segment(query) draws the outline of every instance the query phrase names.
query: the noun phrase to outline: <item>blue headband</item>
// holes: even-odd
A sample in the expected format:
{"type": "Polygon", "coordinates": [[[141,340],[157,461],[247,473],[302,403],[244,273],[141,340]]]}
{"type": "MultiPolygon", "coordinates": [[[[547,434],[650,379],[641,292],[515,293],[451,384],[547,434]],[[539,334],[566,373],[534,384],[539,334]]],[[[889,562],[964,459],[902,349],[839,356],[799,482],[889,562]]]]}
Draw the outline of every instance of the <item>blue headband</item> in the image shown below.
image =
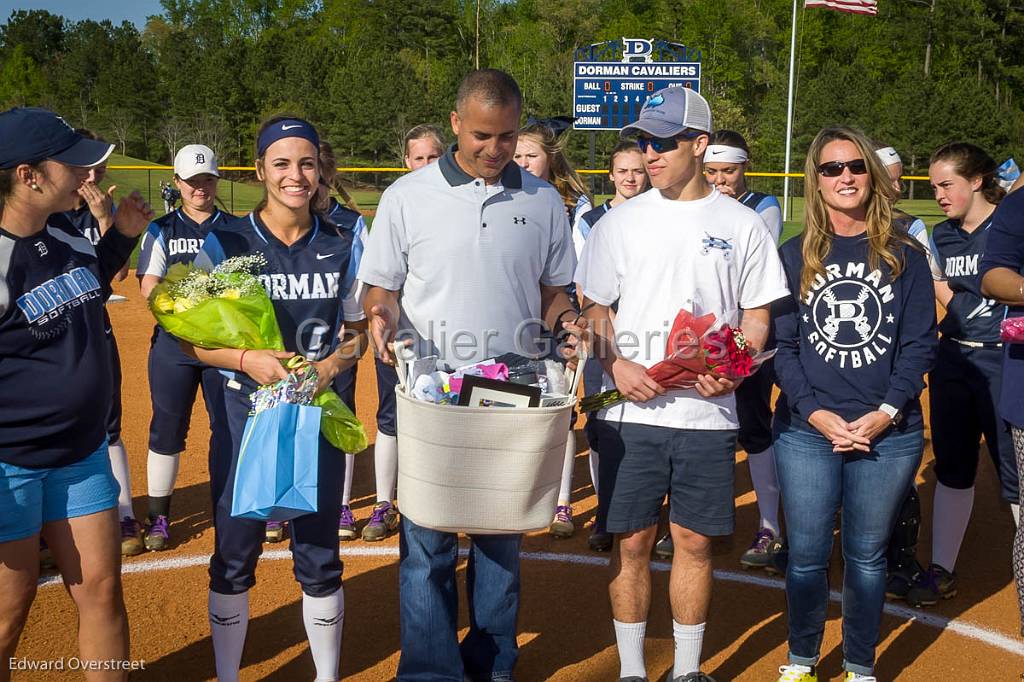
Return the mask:
{"type": "Polygon", "coordinates": [[[304,120],[297,119],[286,119],[276,122],[262,131],[257,142],[257,157],[263,157],[267,149],[275,142],[285,138],[297,137],[309,140],[319,151],[319,137],[316,130],[311,124],[304,120]]]}

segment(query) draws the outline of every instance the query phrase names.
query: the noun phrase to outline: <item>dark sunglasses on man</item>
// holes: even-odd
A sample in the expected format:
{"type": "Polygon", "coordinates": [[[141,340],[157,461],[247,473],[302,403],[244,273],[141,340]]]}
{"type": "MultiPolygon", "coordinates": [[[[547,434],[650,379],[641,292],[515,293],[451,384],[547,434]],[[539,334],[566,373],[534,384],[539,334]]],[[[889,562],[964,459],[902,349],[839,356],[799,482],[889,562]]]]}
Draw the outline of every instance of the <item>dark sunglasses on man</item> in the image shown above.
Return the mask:
{"type": "Polygon", "coordinates": [[[661,154],[677,149],[680,140],[690,141],[702,135],[708,135],[704,132],[695,130],[687,130],[675,136],[666,138],[660,137],[637,136],[636,142],[642,153],[646,153],[648,147],[652,148],[656,153],[661,154]]]}
{"type": "Polygon", "coordinates": [[[832,161],[820,164],[817,168],[819,174],[825,177],[837,177],[841,175],[845,169],[849,169],[852,175],[862,175],[867,173],[867,166],[864,159],[855,159],[848,161],[832,161]]]}

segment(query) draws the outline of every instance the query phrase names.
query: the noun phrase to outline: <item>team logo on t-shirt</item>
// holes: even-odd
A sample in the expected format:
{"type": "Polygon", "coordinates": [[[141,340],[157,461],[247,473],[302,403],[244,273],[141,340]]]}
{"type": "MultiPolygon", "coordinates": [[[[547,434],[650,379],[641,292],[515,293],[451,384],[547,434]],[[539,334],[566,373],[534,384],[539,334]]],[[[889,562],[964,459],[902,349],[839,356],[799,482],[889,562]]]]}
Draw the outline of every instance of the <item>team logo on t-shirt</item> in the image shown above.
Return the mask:
{"type": "Polygon", "coordinates": [[[29,330],[35,337],[40,339],[51,338],[64,332],[70,323],[67,313],[72,309],[101,296],[101,287],[96,277],[86,267],[77,267],[68,272],[46,281],[20,296],[17,300],[17,305],[30,324],[29,330]]]}
{"type": "Polygon", "coordinates": [[[701,252],[705,255],[709,254],[713,250],[717,250],[722,252],[724,258],[729,258],[734,247],[729,240],[713,236],[705,232],[706,236],[702,241],[703,247],[701,252]]]}
{"type": "Polygon", "coordinates": [[[802,315],[807,338],[817,353],[830,363],[855,368],[871,364],[890,350],[895,326],[895,315],[886,312],[885,305],[894,299],[891,284],[882,285],[882,272],[876,269],[865,275],[865,263],[847,263],[843,265],[828,265],[824,276],[818,276],[804,302],[811,311],[802,315]]]}

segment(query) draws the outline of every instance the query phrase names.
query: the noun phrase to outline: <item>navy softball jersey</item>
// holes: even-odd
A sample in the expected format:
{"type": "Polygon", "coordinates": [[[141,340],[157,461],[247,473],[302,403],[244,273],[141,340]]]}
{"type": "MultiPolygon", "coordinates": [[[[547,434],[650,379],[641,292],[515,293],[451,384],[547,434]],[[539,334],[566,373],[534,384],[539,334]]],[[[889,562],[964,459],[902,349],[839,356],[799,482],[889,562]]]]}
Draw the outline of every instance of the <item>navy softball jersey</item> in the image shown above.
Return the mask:
{"type": "Polygon", "coordinates": [[[50,226],[31,237],[19,237],[0,229],[0,387],[0,461],[25,467],[56,467],[79,461],[96,450],[106,436],[105,420],[112,398],[112,376],[110,352],[105,332],[104,303],[110,292],[110,281],[124,264],[137,241],[110,229],[95,247],[82,235],[60,227],[50,226]]]}
{"type": "Polygon", "coordinates": [[[98,222],[91,212],[88,205],[84,201],[82,206],[77,209],[52,215],[48,220],[49,225],[62,228],[66,231],[75,230],[83,235],[94,246],[99,243],[101,236],[98,222]]]}
{"type": "MultiPolygon", "coordinates": [[[[197,267],[209,270],[227,258],[259,252],[266,257],[268,264],[259,277],[272,301],[286,350],[302,355],[309,360],[321,360],[337,347],[339,330],[342,323],[342,284],[349,267],[353,234],[314,217],[313,228],[293,245],[286,245],[276,238],[254,212],[210,231],[194,262],[197,267]]],[[[236,379],[252,383],[249,378],[239,374],[236,379]]]]}
{"type": "Polygon", "coordinates": [[[223,225],[235,217],[218,209],[206,220],[200,224],[193,220],[183,210],[179,209],[151,222],[141,241],[136,274],[140,278],[145,275],[153,275],[163,278],[171,266],[177,264],[191,264],[201,248],[210,230],[223,225]]]}
{"type": "Polygon", "coordinates": [[[941,222],[933,228],[930,253],[933,264],[933,276],[937,279],[945,280],[954,294],[946,308],[948,312],[937,328],[941,334],[955,339],[980,342],[998,343],[1000,339],[1000,323],[1005,316],[1006,306],[982,296],[979,266],[985,251],[992,222],[990,217],[970,233],[962,230],[959,220],[952,219],[941,222]]]}
{"type": "MultiPolygon", "coordinates": [[[[831,251],[823,263],[827,272],[817,277],[807,294],[790,296],[779,303],[773,319],[778,350],[774,360],[777,380],[783,392],[776,405],[776,419],[810,430],[805,421],[816,409],[826,409],[851,422],[887,403],[903,413],[900,430],[923,427],[919,396],[924,386],[924,375],[932,368],[937,348],[934,291],[925,255],[917,249],[905,245],[900,248],[905,270],[892,282],[884,262],[871,269],[866,235],[849,237],[833,236],[831,251]]],[[[790,291],[799,292],[803,261],[800,236],[787,241],[780,249],[790,291]]]]}

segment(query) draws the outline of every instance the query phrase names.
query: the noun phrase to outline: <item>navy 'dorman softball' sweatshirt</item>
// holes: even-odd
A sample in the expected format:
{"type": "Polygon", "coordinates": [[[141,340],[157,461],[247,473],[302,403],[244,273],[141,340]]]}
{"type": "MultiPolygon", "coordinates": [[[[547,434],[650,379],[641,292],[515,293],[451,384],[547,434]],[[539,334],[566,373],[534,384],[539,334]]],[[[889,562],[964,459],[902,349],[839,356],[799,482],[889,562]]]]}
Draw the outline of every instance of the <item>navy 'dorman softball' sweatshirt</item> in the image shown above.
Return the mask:
{"type": "Polygon", "coordinates": [[[116,229],[110,228],[95,247],[75,229],[51,225],[33,236],[19,237],[0,228],[0,461],[23,467],[36,468],[67,465],[83,459],[97,449],[106,437],[106,417],[112,397],[111,358],[105,331],[104,303],[110,293],[110,281],[128,258],[137,240],[122,236],[116,229]]]}
{"type": "Polygon", "coordinates": [[[932,367],[937,348],[936,320],[933,283],[925,254],[913,246],[899,246],[905,268],[894,282],[883,260],[874,270],[869,264],[869,252],[866,234],[853,237],[834,236],[831,251],[825,261],[826,273],[816,278],[807,294],[799,294],[802,265],[802,236],[791,239],[779,249],[792,296],[777,303],[774,323],[777,340],[775,368],[782,393],[776,407],[776,418],[801,429],[814,430],[805,420],[815,411],[821,408],[838,414],[850,422],[887,403],[901,412],[900,430],[923,428],[919,396],[924,386],[924,376],[932,367]]]}

